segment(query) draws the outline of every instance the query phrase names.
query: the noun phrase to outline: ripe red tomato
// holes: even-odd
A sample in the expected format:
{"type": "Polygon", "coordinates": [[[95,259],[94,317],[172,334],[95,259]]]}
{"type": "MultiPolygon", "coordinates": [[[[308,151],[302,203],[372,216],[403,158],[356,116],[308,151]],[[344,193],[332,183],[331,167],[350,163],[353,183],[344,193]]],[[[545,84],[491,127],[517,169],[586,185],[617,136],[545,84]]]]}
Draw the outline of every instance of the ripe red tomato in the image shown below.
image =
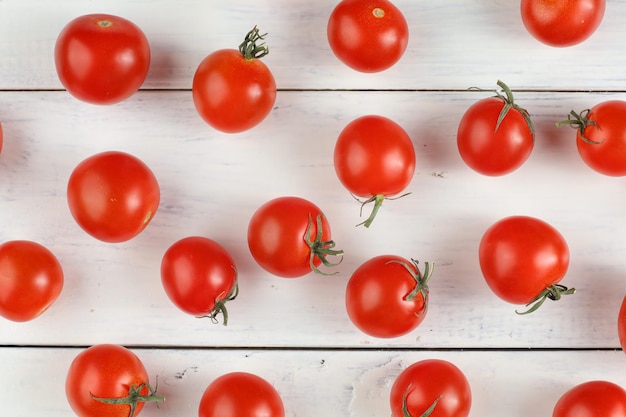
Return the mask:
{"type": "Polygon", "coordinates": [[[57,38],[54,52],[56,69],[61,82],[70,94],[79,99],[86,102],[105,105],[117,103],[129,97],[137,91],[144,82],[149,69],[151,56],[149,43],[141,29],[132,22],[121,17],[107,14],[89,14],[74,19],[65,26],[57,38]]]}
{"type": "Polygon", "coordinates": [[[326,257],[331,256],[341,256],[343,251],[334,249],[336,243],[331,240],[331,233],[330,226],[323,212],[313,203],[305,199],[297,197],[280,197],[267,202],[257,209],[249,223],[247,236],[249,249],[256,262],[267,271],[277,276],[288,278],[293,278],[305,275],[312,271],[319,273],[324,273],[318,268],[322,263],[326,266],[335,266],[326,257]]]}
{"type": "Polygon", "coordinates": [[[517,304],[533,305],[526,313],[534,312],[547,299],[558,300],[562,295],[573,294],[575,290],[558,284],[566,274],[569,264],[569,248],[564,238],[554,227],[542,220],[527,216],[511,216],[498,221],[488,228],[482,237],[479,246],[479,261],[481,270],[488,286],[500,298],[510,303],[517,304]]]}
{"type": "Polygon", "coordinates": [[[368,219],[360,224],[369,228],[384,199],[396,195],[404,190],[411,181],[415,170],[416,159],[414,147],[410,137],[402,127],[393,121],[385,117],[373,115],[366,115],[358,118],[350,122],[341,132],[336,142],[334,150],[334,165],[337,176],[341,182],[353,195],[366,198],[363,205],[374,201],[374,208],[368,219]]]}
{"type": "Polygon", "coordinates": [[[31,320],[39,316],[55,302],[60,294],[64,283],[64,277],[61,265],[53,253],[45,247],[32,241],[16,240],[0,244],[0,315],[12,321],[23,322],[31,320]]]}
{"type": "Polygon", "coordinates": [[[480,100],[475,103],[466,111],[461,120],[457,132],[457,144],[460,155],[465,163],[476,172],[490,176],[499,176],[507,174],[519,168],[529,157],[534,145],[534,129],[528,112],[514,103],[512,92],[503,82],[498,81],[498,85],[503,88],[504,96],[497,92],[495,97],[491,97],[480,100]]]}
{"type": "Polygon", "coordinates": [[[66,378],[65,386],[66,396],[70,406],[79,417],[132,417],[138,415],[144,406],[145,402],[163,402],[164,398],[156,394],[156,390],[150,386],[146,369],[140,360],[133,352],[122,346],[110,344],[102,344],[92,346],[78,354],[70,365],[66,378]]]}
{"type": "Polygon", "coordinates": [[[155,214],[160,200],[160,189],[152,171],[139,159],[129,154],[117,151],[110,151],[93,155],[80,163],[74,170],[70,176],[67,189],[68,204],[72,215],[82,229],[95,238],[107,242],[120,242],[129,240],[139,234],[149,223],[155,214]]]}
{"type": "Polygon", "coordinates": [[[521,0],[521,15],[523,23],[530,34],[538,40],[548,45],[556,47],[566,47],[581,43],[592,35],[599,26],[603,18],[605,10],[605,0],[521,0]]]}
{"type": "Polygon", "coordinates": [[[232,372],[219,377],[208,385],[201,398],[199,406],[199,417],[285,417],[284,405],[278,392],[269,382],[254,374],[243,372],[232,372]]]}
{"type": "Polygon", "coordinates": [[[625,296],[620,307],[618,314],[617,326],[618,328],[618,335],[621,347],[624,352],[626,352],[626,296],[625,296]]]}
{"type": "Polygon", "coordinates": [[[576,142],[578,151],[583,161],[595,171],[608,176],[626,176],[626,101],[616,100],[610,100],[598,104],[590,109],[577,113],[573,111],[568,115],[568,119],[557,123],[557,126],[569,125],[577,129],[576,142]]]}
{"type": "Polygon", "coordinates": [[[234,133],[245,131],[257,125],[267,117],[274,105],[276,98],[276,85],[274,77],[269,69],[260,59],[268,53],[268,49],[265,43],[260,43],[264,38],[256,27],[248,33],[238,50],[230,49],[221,49],[210,54],[201,61],[194,75],[192,86],[192,95],[197,112],[209,125],[223,132],[234,133]]]}
{"type": "Polygon", "coordinates": [[[433,270],[427,261],[423,275],[419,269],[416,261],[410,261],[396,255],[382,255],[370,259],[356,269],[349,280],[346,289],[345,300],[348,316],[355,326],[368,335],[380,338],[389,338],[401,336],[415,329],[424,319],[427,312],[429,294],[428,283],[433,270]]]}
{"type": "Polygon", "coordinates": [[[334,9],[329,18],[327,26],[327,38],[332,51],[344,64],[358,71],[370,73],[383,71],[394,65],[403,55],[407,47],[409,38],[409,31],[407,23],[401,11],[393,4],[387,0],[343,0],[334,9]]]}
{"type": "Polygon", "coordinates": [[[618,385],[611,382],[599,380],[595,380],[579,384],[563,394],[557,402],[553,411],[552,417],[574,417],[591,416],[614,417],[626,417],[626,391],[618,385]]]}
{"type": "Polygon", "coordinates": [[[390,403],[393,417],[421,416],[440,417],[467,417],[470,411],[472,400],[471,388],[467,379],[462,371],[455,365],[447,361],[438,359],[428,359],[414,363],[400,373],[392,386],[390,397],[390,403]]]}
{"type": "Polygon", "coordinates": [[[237,272],[234,261],[226,249],[212,239],[196,236],[191,236],[179,240],[170,246],[163,256],[161,266],[161,280],[166,293],[172,302],[181,310],[191,315],[202,317],[208,317],[215,322],[218,314],[222,313],[224,326],[228,321],[228,315],[225,303],[234,299],[238,295],[237,272]]]}

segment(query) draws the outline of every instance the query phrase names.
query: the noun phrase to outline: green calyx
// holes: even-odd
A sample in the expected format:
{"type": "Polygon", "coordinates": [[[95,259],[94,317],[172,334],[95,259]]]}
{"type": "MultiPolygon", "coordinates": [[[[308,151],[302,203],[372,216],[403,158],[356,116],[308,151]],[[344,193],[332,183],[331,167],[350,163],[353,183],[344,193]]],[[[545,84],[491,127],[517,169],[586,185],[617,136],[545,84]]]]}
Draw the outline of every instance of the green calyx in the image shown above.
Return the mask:
{"type": "Polygon", "coordinates": [[[264,37],[268,34],[260,34],[259,29],[255,26],[252,30],[248,32],[243,41],[239,46],[239,50],[245,59],[248,60],[257,59],[261,58],[269,53],[269,48],[264,41],[264,37]]]}
{"type": "Polygon", "coordinates": [[[516,311],[517,315],[523,315],[531,313],[535,311],[548,299],[555,301],[559,300],[563,295],[570,295],[576,292],[576,288],[568,288],[560,284],[554,284],[549,286],[544,290],[534,299],[530,303],[526,304],[526,307],[531,307],[527,310],[522,312],[516,311]]]}
{"type": "MultiPolygon", "coordinates": [[[[208,318],[215,324],[219,323],[217,316],[222,313],[223,321],[223,325],[227,327],[228,321],[228,311],[226,307],[226,302],[234,300],[238,296],[239,292],[239,288],[237,278],[232,288],[229,293],[224,296],[223,297],[223,293],[218,296],[215,301],[215,306],[213,310],[208,314],[203,316],[199,316],[198,318],[208,318]]],[[[236,271],[235,267],[232,268],[236,271]]]]}
{"type": "Polygon", "coordinates": [[[387,263],[398,263],[404,267],[415,281],[416,283],[415,288],[408,294],[404,298],[405,301],[415,301],[420,295],[422,298],[424,307],[422,312],[416,314],[418,317],[426,314],[428,306],[429,296],[429,291],[428,282],[431,278],[434,267],[428,262],[424,262],[424,273],[422,274],[418,266],[419,262],[411,258],[412,266],[403,261],[395,260],[391,260],[387,263]]]}
{"type": "Polygon", "coordinates": [[[157,403],[165,401],[165,397],[156,394],[156,386],[153,388],[149,383],[145,382],[138,385],[134,384],[130,386],[128,394],[126,397],[113,398],[97,397],[90,393],[90,397],[95,400],[104,403],[112,405],[129,405],[130,409],[128,417],[134,417],[136,408],[138,403],[153,402],[157,403]],[[142,395],[141,392],[144,388],[148,388],[150,394],[146,395],[142,395]]]}
{"type": "Polygon", "coordinates": [[[363,208],[368,204],[373,202],[374,206],[368,218],[364,221],[356,225],[357,227],[362,225],[368,228],[373,222],[375,218],[381,207],[384,200],[393,200],[401,198],[411,193],[406,193],[399,196],[391,198],[386,196],[382,194],[377,194],[371,197],[366,200],[361,200],[353,195],[354,198],[361,204],[360,215],[361,217],[363,212],[363,208]]]}
{"type": "Polygon", "coordinates": [[[566,125],[578,130],[579,134],[581,140],[588,144],[592,144],[593,145],[602,143],[602,141],[594,141],[590,139],[585,136],[585,129],[589,126],[593,126],[597,127],[597,123],[594,121],[589,119],[589,115],[590,109],[586,109],[577,114],[573,109],[568,115],[567,119],[556,123],[556,127],[561,127],[566,125]]]}
{"type": "Polygon", "coordinates": [[[514,101],[513,93],[509,87],[502,81],[498,80],[497,85],[501,88],[505,95],[502,95],[500,92],[496,91],[496,97],[500,98],[504,100],[505,104],[500,113],[495,127],[494,132],[496,132],[500,126],[502,122],[510,110],[513,109],[517,110],[521,114],[529,128],[531,132],[531,135],[534,141],[535,136],[535,132],[533,123],[527,110],[517,105],[514,101]]]}
{"type": "MultiPolygon", "coordinates": [[[[408,410],[407,399],[410,391],[411,385],[409,385],[404,393],[402,403],[402,407],[403,417],[412,417],[408,410]]],[[[432,414],[438,403],[441,399],[443,395],[441,395],[435,399],[428,409],[424,411],[420,417],[428,417],[432,414]]]]}
{"type": "Polygon", "coordinates": [[[313,241],[311,238],[313,223],[312,217],[309,213],[309,223],[308,223],[304,238],[310,249],[310,257],[309,261],[311,269],[316,273],[323,275],[333,275],[338,272],[326,273],[320,270],[314,263],[316,258],[320,260],[324,266],[331,267],[340,264],[343,259],[343,250],[334,250],[335,242],[331,240],[326,241],[322,241],[323,230],[322,221],[322,215],[318,213],[316,220],[316,236],[313,241]],[[341,256],[338,262],[334,263],[330,262],[327,258],[327,256],[341,256]]]}

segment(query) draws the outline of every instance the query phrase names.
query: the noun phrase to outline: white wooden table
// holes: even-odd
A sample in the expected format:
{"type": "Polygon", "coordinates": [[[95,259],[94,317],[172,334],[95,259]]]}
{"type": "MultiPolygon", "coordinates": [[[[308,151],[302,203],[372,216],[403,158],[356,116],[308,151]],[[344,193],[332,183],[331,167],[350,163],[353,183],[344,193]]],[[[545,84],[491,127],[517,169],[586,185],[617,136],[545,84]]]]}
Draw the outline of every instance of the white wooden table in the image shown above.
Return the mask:
{"type": "Polygon", "coordinates": [[[14,417],[57,417],[73,415],[64,396],[64,379],[70,362],[79,351],[96,343],[117,343],[130,347],[141,358],[168,401],[159,408],[148,404],[141,416],[196,417],[200,394],[215,377],[233,370],[254,372],[270,381],[281,393],[288,416],[389,416],[388,390],[401,369],[422,358],[450,359],[466,374],[473,390],[472,416],[548,416],[560,395],[577,383],[600,378],[626,386],[626,358],[618,346],[616,315],[626,290],[626,180],[606,177],[589,170],[577,155],[573,130],[553,126],[571,110],[582,110],[609,98],[626,99],[625,0],[609,0],[603,23],[590,40],[569,49],[550,48],[531,38],[522,25],[516,0],[442,0],[438,2],[394,1],[409,22],[411,36],[406,54],[395,67],[378,74],[358,74],[335,59],[326,41],[326,22],[336,0],[211,1],[189,0],[5,0],[0,2],[0,117],[6,138],[0,159],[0,240],[31,239],[48,246],[59,258],[65,270],[65,286],[59,299],[44,315],[26,324],[0,320],[0,415],[14,417]],[[138,23],[150,40],[153,57],[151,70],[142,91],[118,105],[103,107],[81,103],[63,90],[54,70],[53,47],[60,29],[75,16],[96,11],[117,14],[138,23]],[[530,214],[550,222],[565,236],[571,251],[571,266],[563,283],[579,291],[528,316],[515,315],[515,307],[496,298],[485,284],[478,267],[477,244],[484,230],[495,221],[510,214],[530,214]],[[105,244],[87,236],[71,219],[64,193],[69,173],[86,156],[112,148],[135,154],[152,168],[161,184],[162,202],[154,220],[140,236],[123,244],[105,244]],[[255,24],[269,34],[270,54],[264,59],[274,74],[279,89],[275,109],[260,126],[232,136],[212,130],[195,112],[189,86],[199,60],[215,49],[237,46],[242,36],[255,24]],[[332,164],[332,150],[338,133],[350,120],[366,113],[390,117],[408,130],[417,150],[417,169],[407,197],[385,204],[371,228],[356,227],[359,206],[337,180],[332,164]],[[270,276],[255,264],[246,246],[248,218],[261,203],[280,195],[297,195],[318,203],[331,222],[335,242],[347,253],[336,277],[309,276],[291,280],[270,276]],[[386,252],[435,262],[428,316],[415,332],[393,340],[370,338],[354,327],[344,311],[344,289],[351,272],[366,259],[386,252]],[[529,110],[537,129],[536,147],[526,165],[508,176],[491,179],[472,172],[462,161],[456,149],[456,128],[463,112],[475,101],[491,94],[469,90],[470,86],[492,89],[500,78],[513,89],[518,103],[529,110]],[[228,248],[238,265],[241,294],[229,305],[230,321],[226,327],[185,315],[168,300],[160,284],[159,267],[163,251],[176,240],[193,233],[213,238],[228,248]]]}

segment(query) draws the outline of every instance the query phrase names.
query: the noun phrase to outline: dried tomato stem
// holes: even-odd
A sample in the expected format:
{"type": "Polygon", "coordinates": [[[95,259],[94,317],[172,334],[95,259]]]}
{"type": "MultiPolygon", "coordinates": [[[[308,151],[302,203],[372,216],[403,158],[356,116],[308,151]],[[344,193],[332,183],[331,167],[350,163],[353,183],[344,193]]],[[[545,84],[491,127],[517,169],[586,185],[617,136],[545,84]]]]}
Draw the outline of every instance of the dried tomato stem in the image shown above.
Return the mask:
{"type": "Polygon", "coordinates": [[[259,29],[255,26],[252,30],[248,32],[243,41],[239,46],[239,50],[243,56],[247,60],[257,59],[261,58],[269,53],[269,49],[265,42],[258,43],[259,41],[263,41],[267,33],[263,34],[259,34],[259,29]]]}
{"type": "Polygon", "coordinates": [[[137,403],[154,402],[158,403],[165,401],[165,397],[156,394],[156,386],[154,389],[149,383],[145,382],[139,385],[134,384],[130,386],[127,397],[113,398],[97,397],[90,393],[90,397],[95,400],[104,403],[114,405],[129,405],[130,408],[129,417],[134,417],[137,403]],[[141,395],[141,391],[147,387],[149,391],[149,395],[141,395]]]}
{"type": "Polygon", "coordinates": [[[315,259],[317,258],[321,260],[322,264],[328,267],[332,267],[340,264],[343,259],[343,250],[334,250],[335,242],[331,240],[327,241],[322,241],[323,227],[321,214],[318,214],[316,221],[316,236],[314,240],[311,240],[311,231],[313,224],[312,217],[309,213],[309,222],[305,234],[305,240],[309,246],[310,250],[310,259],[309,261],[311,269],[315,272],[322,275],[333,275],[338,272],[326,273],[320,270],[314,263],[315,259]],[[330,262],[327,258],[327,256],[341,256],[338,262],[334,263],[330,262]]]}
{"type": "Polygon", "coordinates": [[[561,127],[567,125],[579,131],[580,137],[583,141],[589,144],[599,144],[603,142],[594,141],[590,139],[585,136],[585,129],[589,126],[593,126],[597,127],[597,123],[594,121],[589,119],[588,116],[591,109],[586,109],[577,114],[573,109],[568,115],[567,119],[556,123],[556,126],[560,128],[561,127]]]}
{"type": "Polygon", "coordinates": [[[575,293],[576,289],[574,288],[568,288],[560,284],[554,284],[549,286],[543,291],[533,300],[530,303],[526,304],[526,307],[531,307],[527,310],[522,312],[516,310],[516,314],[523,315],[531,313],[535,311],[548,299],[555,301],[559,300],[563,295],[570,295],[575,293]]]}

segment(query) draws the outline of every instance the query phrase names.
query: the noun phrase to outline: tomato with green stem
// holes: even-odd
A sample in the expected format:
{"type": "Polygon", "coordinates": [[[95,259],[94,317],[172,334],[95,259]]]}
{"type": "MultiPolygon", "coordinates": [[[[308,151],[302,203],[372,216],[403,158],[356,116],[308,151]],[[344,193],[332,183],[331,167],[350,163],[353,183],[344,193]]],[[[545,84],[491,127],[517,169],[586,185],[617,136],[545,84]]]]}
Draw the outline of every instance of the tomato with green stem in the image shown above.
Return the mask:
{"type": "Polygon", "coordinates": [[[320,264],[331,268],[341,262],[343,251],[335,249],[335,243],[331,238],[331,232],[329,222],[321,209],[311,202],[299,197],[287,196],[273,199],[265,203],[256,210],[252,216],[248,226],[247,237],[249,249],[257,264],[267,271],[277,276],[288,278],[300,277],[313,271],[325,275],[329,274],[319,269],[320,264]],[[340,257],[338,262],[334,263],[329,260],[329,256],[340,257]]]}
{"type": "Polygon", "coordinates": [[[372,258],[360,265],[352,274],[347,284],[345,296],[345,303],[348,316],[354,325],[365,333],[371,336],[381,338],[399,337],[412,331],[425,319],[427,311],[429,298],[429,290],[428,283],[433,271],[432,264],[425,262],[423,274],[419,269],[417,260],[410,260],[394,255],[381,255],[372,258]]]}
{"type": "Polygon", "coordinates": [[[197,68],[193,78],[192,87],[193,102],[198,113],[204,121],[216,129],[228,133],[236,133],[248,130],[262,122],[272,110],[276,99],[276,85],[275,80],[269,68],[260,59],[270,51],[264,41],[264,34],[260,33],[258,28],[254,27],[246,36],[238,50],[232,49],[220,49],[210,54],[202,60],[197,68]]]}
{"type": "Polygon", "coordinates": [[[215,241],[204,237],[196,236],[190,236],[179,240],[172,244],[163,255],[161,265],[161,280],[165,291],[170,300],[180,309],[188,314],[200,317],[208,317],[215,323],[219,314],[223,316],[223,324],[227,325],[229,316],[226,307],[226,303],[235,299],[238,295],[237,272],[234,260],[225,248],[215,241]]]}
{"type": "Polygon", "coordinates": [[[576,141],[578,153],[586,165],[595,171],[608,176],[626,176],[626,101],[618,100],[609,100],[577,113],[573,110],[568,114],[567,119],[556,123],[557,127],[570,126],[577,130],[576,141]]]}
{"type": "Polygon", "coordinates": [[[457,131],[457,147],[462,160],[472,169],[481,174],[489,176],[500,176],[513,172],[525,163],[529,157],[534,146],[534,128],[529,113],[515,103],[512,91],[504,82],[498,80],[497,85],[502,88],[504,95],[497,91],[495,96],[479,100],[466,110],[460,121],[457,131]]]}
{"type": "Polygon", "coordinates": [[[552,417],[573,417],[590,416],[613,417],[626,417],[626,391],[620,386],[612,382],[601,380],[592,380],[577,385],[566,392],[558,399],[553,410],[552,417]]]}
{"type": "Polygon", "coordinates": [[[402,371],[393,383],[390,394],[390,404],[393,417],[468,417],[471,408],[472,400],[471,387],[464,373],[455,365],[448,361],[440,359],[426,359],[414,363],[402,371]]]}
{"type": "Polygon", "coordinates": [[[146,402],[159,402],[166,401],[164,397],[156,394],[156,389],[150,385],[146,369],[140,359],[131,351],[125,347],[113,344],[100,344],[89,347],[78,354],[71,363],[65,380],[65,392],[70,406],[79,417],[134,417],[140,413],[146,402]]]}
{"type": "Polygon", "coordinates": [[[514,304],[524,304],[530,309],[517,314],[528,314],[538,309],[546,299],[558,300],[564,295],[574,294],[575,290],[559,284],[568,270],[570,258],[567,242],[557,229],[545,221],[533,217],[517,215],[504,218],[494,223],[484,232],[479,245],[479,263],[484,279],[491,290],[501,299],[514,304]]]}
{"type": "Polygon", "coordinates": [[[370,226],[385,199],[393,198],[406,189],[413,177],[416,164],[415,150],[411,138],[401,126],[389,118],[377,115],[366,115],[353,120],[345,126],[338,136],[334,150],[334,166],[338,179],[353,196],[364,198],[361,202],[361,210],[366,204],[374,203],[373,209],[369,217],[359,225],[370,226]]]}
{"type": "Polygon", "coordinates": [[[56,257],[49,249],[38,243],[25,240],[13,240],[0,244],[0,316],[16,322],[23,322],[32,320],[44,313],[58,298],[62,290],[64,282],[64,274],[60,263],[56,257]]]}

